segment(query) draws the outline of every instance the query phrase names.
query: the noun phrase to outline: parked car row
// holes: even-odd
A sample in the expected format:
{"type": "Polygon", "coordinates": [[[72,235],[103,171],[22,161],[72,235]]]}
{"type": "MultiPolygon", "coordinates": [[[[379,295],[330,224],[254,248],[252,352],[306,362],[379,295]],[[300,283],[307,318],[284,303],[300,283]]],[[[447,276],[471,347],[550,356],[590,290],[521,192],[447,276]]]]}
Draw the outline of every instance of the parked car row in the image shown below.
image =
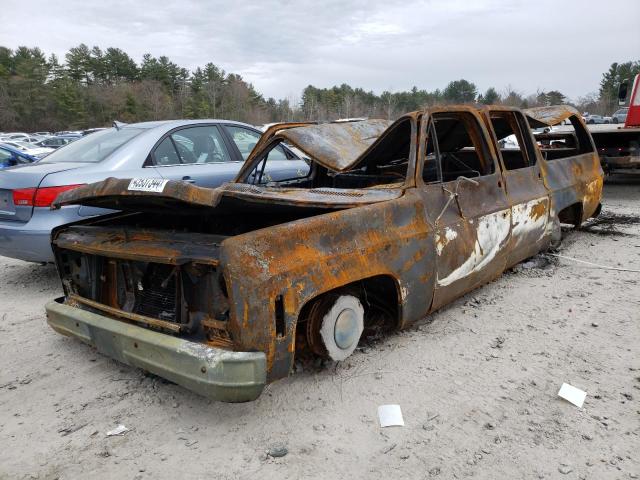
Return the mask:
{"type": "Polygon", "coordinates": [[[625,123],[628,111],[628,107],[625,107],[618,110],[610,116],[606,116],[591,114],[587,112],[583,113],[582,117],[585,123],[590,124],[612,124],[625,123]]]}
{"type": "Polygon", "coordinates": [[[6,133],[0,133],[0,145],[7,146],[17,150],[24,154],[18,158],[8,159],[4,162],[0,162],[0,170],[23,163],[23,159],[30,159],[29,162],[37,161],[51,153],[55,150],[64,146],[91,133],[104,129],[98,128],[81,131],[73,132],[58,132],[54,135],[49,132],[37,132],[30,134],[20,132],[6,133]]]}
{"type": "MultiPolygon", "coordinates": [[[[35,262],[52,262],[53,258],[50,242],[50,232],[54,227],[108,212],[97,208],[72,206],[53,211],[49,207],[59,193],[89,183],[100,181],[109,177],[124,178],[138,177],[185,181],[203,187],[214,187],[235,178],[243,163],[261,136],[261,132],[250,125],[236,122],[212,120],[180,120],[137,123],[102,130],[70,143],[31,165],[17,157],[7,161],[9,167],[0,172],[0,255],[35,262]]],[[[266,178],[278,179],[307,175],[308,166],[293,150],[284,145],[273,150],[269,156],[269,163],[262,174],[266,178]]],[[[27,158],[27,154],[13,150],[13,154],[27,158]]]]}

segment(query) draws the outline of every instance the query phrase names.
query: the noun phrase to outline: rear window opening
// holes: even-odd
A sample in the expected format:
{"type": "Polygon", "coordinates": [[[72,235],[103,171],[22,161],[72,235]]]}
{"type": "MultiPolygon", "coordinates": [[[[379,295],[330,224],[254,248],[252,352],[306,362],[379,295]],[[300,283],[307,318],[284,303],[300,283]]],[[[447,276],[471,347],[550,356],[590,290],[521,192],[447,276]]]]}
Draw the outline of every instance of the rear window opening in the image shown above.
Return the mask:
{"type": "Polygon", "coordinates": [[[397,124],[388,131],[384,135],[366,155],[352,168],[343,172],[332,171],[311,160],[310,169],[294,178],[287,178],[274,180],[268,176],[268,164],[270,153],[278,147],[279,143],[274,143],[273,148],[257,161],[254,168],[244,179],[243,183],[279,188],[328,188],[347,189],[370,188],[397,188],[404,184],[406,179],[410,149],[411,131],[411,119],[405,119],[397,124]]]}
{"type": "Polygon", "coordinates": [[[547,131],[539,132],[534,131],[534,135],[543,156],[547,160],[553,160],[565,158],[583,154],[595,153],[595,150],[589,133],[577,117],[573,115],[562,124],[547,131]]]}

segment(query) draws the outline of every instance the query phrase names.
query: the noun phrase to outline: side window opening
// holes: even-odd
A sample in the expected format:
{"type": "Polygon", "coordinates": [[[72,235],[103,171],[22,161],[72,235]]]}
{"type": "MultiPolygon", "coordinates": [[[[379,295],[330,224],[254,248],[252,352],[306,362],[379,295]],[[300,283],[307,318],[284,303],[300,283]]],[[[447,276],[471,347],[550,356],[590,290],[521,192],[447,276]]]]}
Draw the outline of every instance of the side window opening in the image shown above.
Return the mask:
{"type": "Polygon", "coordinates": [[[578,154],[593,153],[594,149],[591,139],[590,135],[586,129],[575,115],[570,117],[569,121],[570,120],[576,135],[577,142],[577,146],[578,154]]]}
{"type": "Polygon", "coordinates": [[[183,129],[171,134],[183,164],[204,164],[228,162],[232,160],[231,159],[218,128],[214,126],[202,126],[183,129]]]}
{"type": "MultiPolygon", "coordinates": [[[[246,160],[261,137],[261,134],[246,128],[232,125],[226,125],[225,127],[241,154],[243,160],[246,160]]],[[[290,160],[292,158],[286,151],[282,145],[278,145],[269,152],[269,160],[290,160]]]]}
{"type": "Polygon", "coordinates": [[[219,131],[216,126],[201,126],[181,129],[166,137],[155,149],[153,155],[154,164],[158,166],[168,166],[184,164],[206,164],[232,161],[219,131]]]}
{"type": "Polygon", "coordinates": [[[569,119],[569,125],[563,125],[556,130],[552,131],[534,133],[536,140],[545,160],[555,160],[583,154],[594,153],[594,148],[589,133],[576,116],[572,115],[569,119]]]}
{"type": "Polygon", "coordinates": [[[438,149],[436,143],[437,140],[434,126],[432,121],[429,121],[429,125],[427,130],[427,134],[425,156],[425,160],[423,165],[422,176],[423,181],[425,184],[441,182],[442,180],[442,173],[440,169],[440,164],[438,154],[438,149]]]}
{"type": "Polygon", "coordinates": [[[246,160],[262,135],[246,128],[229,125],[224,125],[227,131],[236,145],[243,159],[246,160]]]}
{"type": "Polygon", "coordinates": [[[170,137],[166,137],[156,148],[153,156],[155,165],[159,166],[163,166],[176,165],[181,163],[173,142],[170,137]]]}
{"type": "Polygon", "coordinates": [[[515,112],[501,111],[490,112],[491,123],[497,139],[504,165],[507,170],[512,170],[524,168],[531,166],[535,164],[535,154],[530,147],[529,143],[524,137],[522,127],[517,118],[515,112]]]}
{"type": "Polygon", "coordinates": [[[435,113],[433,117],[437,149],[442,173],[442,182],[448,182],[454,180],[461,176],[471,178],[494,174],[495,166],[489,154],[485,139],[480,129],[478,122],[471,113],[465,112],[458,113],[435,113]]]}
{"type": "Polygon", "coordinates": [[[516,113],[517,122],[519,126],[521,134],[526,151],[530,166],[536,165],[537,161],[537,153],[531,132],[531,131],[525,117],[521,112],[516,113]]]}

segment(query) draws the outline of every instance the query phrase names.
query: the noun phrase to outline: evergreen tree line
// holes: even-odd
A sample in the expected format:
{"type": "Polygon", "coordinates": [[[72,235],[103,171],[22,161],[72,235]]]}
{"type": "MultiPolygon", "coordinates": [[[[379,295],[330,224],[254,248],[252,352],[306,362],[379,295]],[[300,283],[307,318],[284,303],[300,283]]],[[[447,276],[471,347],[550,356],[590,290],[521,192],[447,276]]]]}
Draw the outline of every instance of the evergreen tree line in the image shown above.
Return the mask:
{"type": "MultiPolygon", "coordinates": [[[[300,100],[265,98],[238,74],[228,73],[211,62],[192,71],[177,65],[165,56],[155,57],[146,53],[139,64],[119,48],[103,49],[82,44],[69,50],[62,61],[53,54],[47,57],[40,48],[20,47],[14,50],[0,46],[0,131],[25,131],[77,129],[110,125],[114,119],[129,122],[175,118],[221,118],[243,121],[254,124],[296,120],[329,120],[352,117],[395,118],[405,112],[437,104],[466,103],[502,104],[523,107],[568,103],[567,97],[557,90],[525,95],[511,87],[499,91],[492,87],[481,93],[473,83],[463,79],[452,81],[442,90],[429,91],[413,87],[410,91],[376,93],[344,84],[330,88],[319,88],[309,85],[303,91],[300,100]]],[[[617,104],[617,86],[621,80],[640,72],[640,61],[612,65],[603,75],[599,92],[578,99],[576,107],[593,113],[610,114],[617,104]]]]}

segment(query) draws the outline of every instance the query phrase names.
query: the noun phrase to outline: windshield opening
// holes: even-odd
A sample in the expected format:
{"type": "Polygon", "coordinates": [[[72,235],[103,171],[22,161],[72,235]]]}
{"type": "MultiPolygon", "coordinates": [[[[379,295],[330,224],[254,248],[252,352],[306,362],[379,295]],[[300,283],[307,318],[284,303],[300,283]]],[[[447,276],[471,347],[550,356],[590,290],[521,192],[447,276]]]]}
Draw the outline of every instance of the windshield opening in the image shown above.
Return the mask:
{"type": "Polygon", "coordinates": [[[119,130],[112,128],[97,132],[77,140],[53,152],[40,162],[42,163],[83,162],[90,163],[99,163],[120,147],[144,131],[144,129],[126,127],[119,130]]]}
{"type": "Polygon", "coordinates": [[[344,171],[335,171],[327,168],[310,158],[310,167],[296,171],[294,175],[275,180],[269,171],[269,153],[284,140],[278,139],[255,161],[253,169],[239,182],[278,188],[324,188],[347,189],[374,188],[398,188],[404,184],[407,174],[411,135],[411,123],[410,118],[398,123],[377,142],[366,155],[361,158],[352,168],[344,171]]]}

